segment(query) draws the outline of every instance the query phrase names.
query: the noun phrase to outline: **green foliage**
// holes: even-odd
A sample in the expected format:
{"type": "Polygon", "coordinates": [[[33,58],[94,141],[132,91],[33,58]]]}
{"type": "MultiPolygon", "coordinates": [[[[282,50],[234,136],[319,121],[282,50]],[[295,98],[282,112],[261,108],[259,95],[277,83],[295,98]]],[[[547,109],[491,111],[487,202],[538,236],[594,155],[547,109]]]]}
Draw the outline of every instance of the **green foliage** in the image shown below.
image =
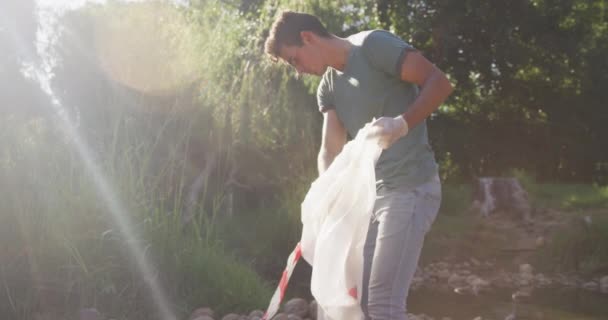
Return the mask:
{"type": "Polygon", "coordinates": [[[544,268],[550,270],[554,270],[570,272],[575,271],[590,275],[603,275],[608,265],[608,216],[602,211],[601,213],[589,215],[590,219],[590,224],[580,217],[572,218],[571,223],[557,231],[552,241],[541,253],[538,257],[538,263],[544,268]]]}
{"type": "Polygon", "coordinates": [[[446,183],[442,185],[442,200],[440,210],[429,232],[426,237],[421,259],[423,263],[431,262],[443,258],[450,253],[455,243],[457,243],[467,234],[475,228],[475,218],[469,209],[471,201],[471,189],[470,185],[464,184],[458,184],[446,183]]]}
{"type": "Polygon", "coordinates": [[[589,209],[608,208],[608,188],[595,185],[573,184],[538,183],[534,177],[522,170],[511,170],[513,176],[517,178],[528,193],[534,206],[539,207],[546,207],[557,208],[567,210],[580,210],[589,209]]]}
{"type": "Polygon", "coordinates": [[[606,92],[598,89],[608,81],[606,59],[600,60],[598,54],[605,52],[608,35],[605,18],[608,10],[602,0],[589,2],[564,0],[548,2],[510,1],[387,1],[377,2],[375,16],[383,27],[393,31],[422,50],[426,56],[448,74],[456,86],[455,94],[438,113],[431,134],[440,159],[447,153],[465,177],[503,174],[508,167],[520,167],[537,174],[541,180],[551,180],[605,183],[603,170],[598,167],[608,156],[599,137],[606,136],[604,123],[608,114],[603,111],[606,92]]]}
{"type": "Polygon", "coordinates": [[[512,170],[512,175],[518,179],[528,193],[533,206],[537,208],[549,208],[561,210],[560,219],[568,222],[551,235],[552,239],[547,247],[543,248],[536,258],[538,264],[547,270],[574,271],[590,274],[597,272],[608,265],[608,217],[604,209],[608,209],[608,190],[604,187],[600,187],[596,185],[568,184],[545,184],[537,183],[536,179],[522,170],[512,170]],[[590,218],[590,224],[584,220],[590,218]]]}
{"type": "MultiPolygon", "coordinates": [[[[94,4],[58,19],[62,31],[52,49],[58,58],[52,85],[101,169],[126,207],[139,241],[176,309],[184,314],[203,303],[223,312],[265,307],[271,289],[252,269],[273,281],[300,234],[299,205],[315,173],[315,159],[320,137],[321,120],[314,95],[319,78],[296,79],[287,65],[271,63],[263,53],[264,38],[275,15],[284,8],[317,14],[333,33],[343,37],[363,29],[386,28],[412,43],[445,72],[456,85],[455,95],[429,120],[431,140],[440,163],[444,184],[442,209],[427,239],[426,256],[440,256],[443,242],[454,240],[474,227],[467,209],[470,202],[470,187],[460,184],[478,175],[503,175],[513,168],[536,204],[576,211],[608,207],[608,189],[588,183],[606,184],[608,154],[605,147],[606,125],[608,28],[605,1],[383,1],[205,0],[181,8],[159,2],[94,4]]],[[[34,51],[35,16],[22,14],[35,6],[28,0],[20,6],[16,21],[24,46],[14,42],[9,29],[0,27],[0,51],[5,52],[0,100],[6,115],[0,125],[0,184],[7,201],[0,201],[0,280],[4,289],[0,297],[0,313],[19,318],[32,318],[37,305],[45,302],[63,312],[94,304],[111,317],[134,319],[151,310],[144,284],[129,258],[127,247],[69,137],[58,128],[42,92],[21,74],[20,50],[34,51]]],[[[605,262],[606,220],[598,214],[589,232],[568,231],[556,240],[548,261],[587,269],[605,262]]]]}
{"type": "MultiPolygon", "coordinates": [[[[54,123],[43,119],[32,121],[25,127],[22,119],[13,118],[3,121],[2,140],[8,148],[3,151],[0,169],[1,185],[8,199],[0,207],[2,226],[0,236],[5,244],[0,252],[2,263],[0,278],[4,286],[0,307],[2,313],[18,318],[31,318],[41,302],[43,309],[66,317],[80,306],[95,306],[108,315],[142,320],[155,311],[148,301],[149,291],[143,282],[141,272],[133,262],[127,238],[123,235],[95,181],[72,148],[71,140],[61,139],[61,131],[54,130],[54,123]]],[[[268,285],[248,266],[221,246],[218,238],[216,218],[223,210],[224,190],[207,187],[200,192],[208,196],[194,211],[196,221],[184,224],[185,208],[184,196],[190,170],[185,151],[193,133],[192,128],[197,118],[184,119],[174,116],[165,119],[159,128],[154,121],[149,122],[120,117],[107,125],[114,129],[110,141],[96,157],[112,186],[111,195],[126,206],[124,221],[132,221],[133,236],[148,258],[152,270],[158,270],[159,274],[147,275],[158,279],[178,311],[184,314],[204,303],[220,312],[245,311],[264,307],[272,292],[268,285]],[[152,140],[138,131],[152,128],[160,129],[152,140]],[[176,136],[166,129],[174,125],[187,129],[176,136]],[[169,146],[163,143],[169,134],[171,138],[169,146]],[[162,149],[163,158],[156,158],[162,149]]]]}
{"type": "MultiPolygon", "coordinates": [[[[301,232],[300,206],[311,183],[300,181],[295,181],[273,197],[273,199],[261,205],[261,207],[241,212],[236,219],[224,219],[218,229],[222,230],[222,239],[226,245],[236,249],[239,255],[251,260],[256,270],[274,282],[285,267],[285,260],[289,254],[300,240],[301,232]]],[[[314,178],[313,174],[306,174],[311,182],[314,178]]]]}

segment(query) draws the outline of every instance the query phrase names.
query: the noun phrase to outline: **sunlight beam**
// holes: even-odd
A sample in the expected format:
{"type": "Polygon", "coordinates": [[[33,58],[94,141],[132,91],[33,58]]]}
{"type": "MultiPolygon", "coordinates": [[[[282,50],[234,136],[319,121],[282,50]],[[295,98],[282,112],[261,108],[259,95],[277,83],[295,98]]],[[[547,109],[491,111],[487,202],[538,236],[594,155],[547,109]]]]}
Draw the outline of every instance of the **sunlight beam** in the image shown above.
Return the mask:
{"type": "Polygon", "coordinates": [[[38,29],[36,33],[36,41],[37,55],[28,50],[21,39],[13,22],[5,13],[0,11],[0,20],[10,35],[10,39],[16,47],[24,62],[22,70],[25,75],[38,83],[49,99],[52,107],[57,116],[60,129],[71,139],[72,144],[92,179],[99,196],[107,207],[113,221],[126,241],[127,247],[135,261],[141,277],[150,289],[150,294],[163,320],[176,320],[168,301],[146,257],[143,248],[139,245],[127,211],[116,193],[106,178],[101,168],[95,161],[90,149],[78,133],[75,125],[51,86],[51,82],[56,61],[49,50],[56,39],[57,35],[53,34],[57,19],[57,13],[54,14],[38,6],[36,12],[38,19],[38,29]],[[36,57],[40,58],[36,64],[36,57]]]}

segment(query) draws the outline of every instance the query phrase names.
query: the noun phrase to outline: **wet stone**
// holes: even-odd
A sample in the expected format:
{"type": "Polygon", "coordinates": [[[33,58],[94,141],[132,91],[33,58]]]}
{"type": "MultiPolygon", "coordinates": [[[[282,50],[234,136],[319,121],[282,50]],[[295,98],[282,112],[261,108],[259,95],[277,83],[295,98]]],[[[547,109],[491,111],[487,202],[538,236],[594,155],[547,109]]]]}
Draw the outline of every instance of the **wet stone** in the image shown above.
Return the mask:
{"type": "Polygon", "coordinates": [[[241,319],[241,315],[236,314],[232,313],[226,315],[221,319],[224,320],[239,320],[241,319]]]}
{"type": "Polygon", "coordinates": [[[284,313],[279,313],[275,315],[272,319],[273,320],[288,320],[288,315],[284,313]]]}
{"type": "Polygon", "coordinates": [[[215,317],[214,316],[214,311],[210,308],[206,307],[202,307],[202,308],[195,309],[192,313],[189,318],[193,320],[201,316],[207,316],[211,318],[215,317]]]}
{"type": "Polygon", "coordinates": [[[284,308],[284,312],[289,315],[295,315],[301,318],[303,318],[307,316],[309,311],[309,305],[307,301],[303,299],[299,298],[295,298],[290,300],[285,304],[284,308]]]}

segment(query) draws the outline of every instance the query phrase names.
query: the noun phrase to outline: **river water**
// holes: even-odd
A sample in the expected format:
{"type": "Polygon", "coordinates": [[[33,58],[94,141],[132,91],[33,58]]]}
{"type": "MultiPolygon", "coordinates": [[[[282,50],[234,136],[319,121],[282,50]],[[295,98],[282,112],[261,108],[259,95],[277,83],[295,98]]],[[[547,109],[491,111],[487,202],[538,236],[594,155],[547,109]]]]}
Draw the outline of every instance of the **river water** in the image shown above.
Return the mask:
{"type": "Polygon", "coordinates": [[[515,319],[590,320],[608,320],[608,294],[601,294],[585,290],[563,289],[552,288],[554,289],[538,289],[534,291],[527,301],[514,304],[511,298],[511,292],[495,292],[478,296],[419,289],[411,292],[408,301],[408,312],[416,314],[425,314],[439,320],[443,317],[448,317],[455,320],[476,318],[502,320],[513,314],[516,315],[515,319]]]}

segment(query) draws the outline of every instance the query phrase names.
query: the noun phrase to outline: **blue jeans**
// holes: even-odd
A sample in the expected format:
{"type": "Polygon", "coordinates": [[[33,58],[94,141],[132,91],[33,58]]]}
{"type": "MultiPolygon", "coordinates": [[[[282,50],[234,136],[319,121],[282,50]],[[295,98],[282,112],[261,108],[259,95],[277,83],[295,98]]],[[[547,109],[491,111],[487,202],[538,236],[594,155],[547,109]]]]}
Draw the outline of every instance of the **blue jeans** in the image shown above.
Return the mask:
{"type": "Polygon", "coordinates": [[[441,185],[439,179],[436,175],[432,180],[413,189],[405,190],[396,189],[378,192],[374,209],[370,223],[364,250],[363,288],[361,296],[361,307],[367,319],[376,320],[407,320],[406,303],[408,291],[417,266],[425,235],[430,228],[439,210],[441,199],[441,185]]]}

